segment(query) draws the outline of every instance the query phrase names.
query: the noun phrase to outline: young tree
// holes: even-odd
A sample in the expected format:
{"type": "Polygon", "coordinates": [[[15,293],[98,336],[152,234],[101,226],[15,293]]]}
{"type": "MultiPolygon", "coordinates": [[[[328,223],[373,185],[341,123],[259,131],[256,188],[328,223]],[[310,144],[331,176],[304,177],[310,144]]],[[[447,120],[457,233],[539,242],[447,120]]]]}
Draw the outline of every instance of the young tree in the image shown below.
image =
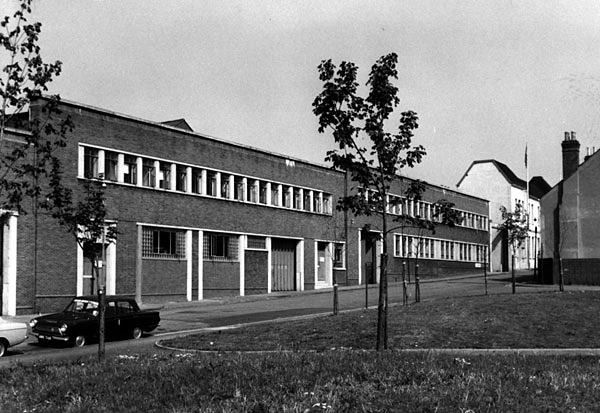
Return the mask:
{"type": "MultiPolygon", "coordinates": [[[[52,169],[50,186],[51,190],[48,196],[45,206],[64,228],[68,233],[72,235],[83,252],[84,258],[88,259],[91,264],[94,283],[97,287],[97,291],[99,302],[99,339],[98,356],[100,360],[104,360],[104,347],[105,331],[104,327],[105,315],[105,293],[106,273],[101,274],[98,263],[102,258],[103,268],[106,269],[106,264],[103,256],[105,245],[115,242],[117,237],[117,231],[114,225],[107,224],[107,210],[105,205],[104,184],[102,180],[93,180],[89,179],[84,182],[84,189],[80,195],[78,200],[74,200],[72,191],[61,184],[61,173],[60,162],[54,160],[52,169]]],[[[82,342],[74,343],[78,345],[84,345],[85,337],[82,342]]]]}
{"type": "Polygon", "coordinates": [[[59,112],[57,106],[60,97],[56,95],[40,99],[42,93],[47,91],[47,86],[61,71],[61,62],[45,63],[41,56],[38,42],[41,31],[41,22],[29,23],[32,0],[8,0],[3,3],[15,11],[0,18],[0,63],[2,67],[0,77],[0,223],[13,214],[22,214],[32,211],[34,216],[33,235],[33,281],[34,309],[36,308],[37,285],[38,201],[56,150],[65,146],[66,133],[72,129],[71,119],[67,117],[57,122],[52,116],[59,112]],[[26,200],[32,200],[32,205],[27,205],[26,200]]]}
{"type": "Polygon", "coordinates": [[[350,62],[342,62],[338,68],[329,60],[324,61],[318,66],[320,80],[324,83],[322,92],[313,101],[313,110],[319,121],[319,132],[322,133],[329,129],[333,130],[333,137],[339,148],[328,152],[326,160],[331,161],[334,167],[348,172],[352,180],[358,184],[356,192],[341,199],[338,208],[350,211],[356,215],[376,215],[380,218],[383,249],[381,261],[376,349],[387,349],[387,269],[388,243],[385,235],[388,231],[388,197],[390,186],[402,168],[411,167],[420,162],[426,151],[421,145],[412,146],[413,131],[418,127],[416,112],[410,111],[402,112],[397,132],[386,132],[385,125],[395,108],[399,104],[398,89],[391,81],[397,78],[396,66],[398,57],[394,52],[378,59],[372,67],[367,83],[368,91],[367,97],[363,98],[358,95],[357,66],[350,62]]]}
{"type": "Polygon", "coordinates": [[[72,127],[69,119],[55,124],[51,120],[57,109],[58,95],[45,99],[42,109],[46,116],[30,120],[27,111],[32,101],[48,90],[47,86],[61,71],[61,62],[45,63],[41,56],[38,42],[41,31],[41,22],[28,23],[32,0],[8,1],[16,7],[16,11],[11,15],[4,16],[0,23],[0,60],[3,64],[0,83],[0,209],[24,213],[23,198],[27,196],[36,197],[40,194],[40,177],[46,176],[55,148],[64,146],[65,133],[72,127]],[[8,129],[25,129],[28,133],[11,133],[13,139],[7,140],[8,129]]]}
{"type": "Polygon", "coordinates": [[[517,250],[528,236],[528,223],[527,214],[523,209],[521,205],[517,204],[514,212],[510,212],[506,207],[502,206],[500,208],[502,216],[502,221],[498,228],[501,231],[505,231],[509,245],[511,246],[512,252],[511,264],[512,268],[512,293],[516,293],[515,264],[515,257],[517,250]]]}

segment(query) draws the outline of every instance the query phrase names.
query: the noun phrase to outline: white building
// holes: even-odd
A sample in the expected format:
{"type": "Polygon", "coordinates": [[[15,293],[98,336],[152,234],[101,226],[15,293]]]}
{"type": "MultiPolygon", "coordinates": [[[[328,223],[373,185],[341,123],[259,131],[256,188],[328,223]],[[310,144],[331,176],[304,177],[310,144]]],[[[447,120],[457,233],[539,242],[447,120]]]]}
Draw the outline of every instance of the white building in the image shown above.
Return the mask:
{"type": "Polygon", "coordinates": [[[540,199],[550,188],[549,184],[540,176],[533,177],[529,183],[529,197],[527,201],[527,182],[517,177],[508,166],[496,160],[489,159],[473,161],[457,184],[457,188],[461,191],[484,198],[489,199],[490,235],[490,259],[491,271],[509,271],[511,251],[507,238],[498,228],[502,221],[501,205],[514,212],[517,205],[527,206],[527,210],[529,217],[529,234],[528,238],[517,251],[515,262],[515,269],[526,269],[535,267],[534,258],[539,255],[540,241],[540,199]]]}

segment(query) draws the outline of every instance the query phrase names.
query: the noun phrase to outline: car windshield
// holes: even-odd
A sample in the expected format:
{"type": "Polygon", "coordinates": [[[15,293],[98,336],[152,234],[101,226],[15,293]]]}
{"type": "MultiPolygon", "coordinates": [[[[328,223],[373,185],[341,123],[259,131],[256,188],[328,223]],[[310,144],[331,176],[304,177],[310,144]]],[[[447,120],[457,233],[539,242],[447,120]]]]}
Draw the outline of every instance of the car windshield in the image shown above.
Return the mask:
{"type": "Polygon", "coordinates": [[[65,312],[83,312],[88,313],[97,314],[98,304],[96,301],[94,301],[83,299],[75,299],[65,308],[65,312]]]}

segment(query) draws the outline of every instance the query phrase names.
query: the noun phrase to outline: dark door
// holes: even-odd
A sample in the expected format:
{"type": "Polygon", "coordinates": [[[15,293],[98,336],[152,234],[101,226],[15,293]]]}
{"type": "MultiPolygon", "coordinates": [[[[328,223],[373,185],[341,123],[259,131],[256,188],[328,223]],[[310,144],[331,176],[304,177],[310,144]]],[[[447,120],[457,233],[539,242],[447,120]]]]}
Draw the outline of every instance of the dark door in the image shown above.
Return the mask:
{"type": "Polygon", "coordinates": [[[272,260],[271,264],[272,272],[272,291],[292,291],[296,290],[295,276],[296,270],[295,256],[296,254],[296,246],[297,242],[292,240],[273,239],[271,244],[272,254],[272,260]]]}

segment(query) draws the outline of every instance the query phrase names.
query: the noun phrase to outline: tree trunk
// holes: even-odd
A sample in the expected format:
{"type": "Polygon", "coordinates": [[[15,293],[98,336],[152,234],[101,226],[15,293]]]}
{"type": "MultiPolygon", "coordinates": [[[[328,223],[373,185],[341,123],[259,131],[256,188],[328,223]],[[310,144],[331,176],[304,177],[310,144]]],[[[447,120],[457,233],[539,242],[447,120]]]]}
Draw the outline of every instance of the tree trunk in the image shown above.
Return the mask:
{"type": "Polygon", "coordinates": [[[511,258],[512,276],[512,293],[515,294],[516,292],[516,286],[515,267],[515,255],[514,250],[511,258]]]}
{"type": "Polygon", "coordinates": [[[382,218],[382,234],[383,252],[381,256],[380,278],[379,291],[378,312],[377,335],[376,347],[377,351],[388,348],[387,331],[387,306],[388,302],[387,293],[387,243],[387,224],[386,209],[387,205],[384,204],[382,218]]]}
{"type": "Polygon", "coordinates": [[[98,306],[99,304],[98,313],[98,319],[99,323],[98,332],[98,360],[102,362],[105,358],[105,309],[106,307],[105,292],[101,282],[100,275],[100,269],[97,264],[98,258],[95,254],[92,259],[92,267],[96,277],[91,278],[96,280],[95,281],[97,288],[98,306]]]}

